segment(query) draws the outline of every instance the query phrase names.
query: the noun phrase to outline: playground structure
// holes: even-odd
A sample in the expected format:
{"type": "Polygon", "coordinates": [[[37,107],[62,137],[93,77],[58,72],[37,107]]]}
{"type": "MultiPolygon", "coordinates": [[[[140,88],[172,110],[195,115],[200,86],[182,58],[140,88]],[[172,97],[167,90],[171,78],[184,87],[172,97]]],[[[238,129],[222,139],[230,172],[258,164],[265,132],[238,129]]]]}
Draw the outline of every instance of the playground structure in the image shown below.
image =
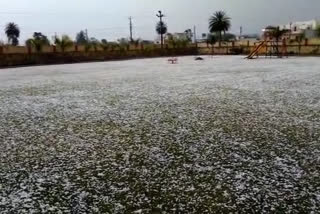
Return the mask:
{"type": "Polygon", "coordinates": [[[259,58],[259,54],[264,53],[265,53],[265,57],[271,57],[275,56],[279,58],[285,57],[289,57],[288,56],[286,41],[284,38],[281,42],[274,40],[265,40],[263,41],[257,46],[255,48],[246,58],[247,59],[254,59],[259,58]]]}
{"type": "Polygon", "coordinates": [[[197,57],[195,57],[196,62],[197,61],[201,61],[205,59],[199,56],[197,57]]]}
{"type": "Polygon", "coordinates": [[[178,58],[169,58],[168,61],[170,64],[177,64],[178,62],[178,58]]]}

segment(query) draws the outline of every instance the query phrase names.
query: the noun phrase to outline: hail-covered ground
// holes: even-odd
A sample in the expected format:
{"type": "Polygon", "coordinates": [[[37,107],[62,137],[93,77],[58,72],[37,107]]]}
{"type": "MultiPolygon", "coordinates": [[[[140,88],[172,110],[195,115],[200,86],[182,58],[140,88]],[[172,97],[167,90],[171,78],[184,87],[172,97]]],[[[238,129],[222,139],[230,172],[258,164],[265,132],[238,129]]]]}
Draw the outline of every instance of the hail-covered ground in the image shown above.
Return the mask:
{"type": "Polygon", "coordinates": [[[179,63],[174,65],[168,63],[166,58],[79,64],[16,68],[0,70],[0,213],[198,213],[320,213],[320,58],[259,59],[250,61],[239,57],[217,56],[212,58],[206,56],[204,61],[194,61],[193,57],[179,58],[179,63]]]}

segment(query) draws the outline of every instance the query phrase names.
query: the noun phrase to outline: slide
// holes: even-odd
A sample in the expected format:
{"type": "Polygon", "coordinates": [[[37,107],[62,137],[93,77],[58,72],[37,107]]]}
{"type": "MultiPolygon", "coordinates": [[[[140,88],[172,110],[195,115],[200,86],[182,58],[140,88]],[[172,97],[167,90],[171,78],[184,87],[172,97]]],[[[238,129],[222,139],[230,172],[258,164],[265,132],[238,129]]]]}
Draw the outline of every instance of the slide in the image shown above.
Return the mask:
{"type": "Polygon", "coordinates": [[[253,57],[257,55],[261,49],[266,43],[268,41],[263,41],[262,43],[257,46],[254,50],[255,51],[253,51],[245,58],[249,59],[253,59],[253,57]]]}

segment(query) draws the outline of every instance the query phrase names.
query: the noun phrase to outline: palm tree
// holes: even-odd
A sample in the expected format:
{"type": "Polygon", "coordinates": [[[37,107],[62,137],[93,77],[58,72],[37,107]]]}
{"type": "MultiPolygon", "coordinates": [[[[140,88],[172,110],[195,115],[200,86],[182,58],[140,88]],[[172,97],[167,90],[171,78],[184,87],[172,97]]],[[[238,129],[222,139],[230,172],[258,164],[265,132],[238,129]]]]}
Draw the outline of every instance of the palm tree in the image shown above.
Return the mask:
{"type": "Polygon", "coordinates": [[[46,36],[39,32],[35,32],[33,35],[33,38],[28,39],[26,42],[26,46],[32,48],[30,47],[34,47],[35,48],[37,52],[41,52],[43,47],[43,46],[48,45],[50,45],[50,41],[48,40],[47,36],[46,36]]]}
{"type": "Polygon", "coordinates": [[[5,32],[8,38],[8,43],[14,46],[17,46],[19,44],[19,40],[18,39],[20,35],[20,30],[17,24],[16,24],[12,22],[11,22],[7,24],[5,28],[5,32]]]}
{"type": "Polygon", "coordinates": [[[73,42],[68,35],[62,35],[62,37],[60,38],[56,36],[54,38],[54,44],[58,46],[59,48],[60,46],[61,51],[64,52],[66,48],[70,47],[74,44],[73,42]]]}
{"type": "Polygon", "coordinates": [[[219,35],[219,41],[221,45],[222,37],[222,32],[224,32],[224,33],[230,29],[231,25],[231,18],[227,16],[227,14],[223,11],[217,11],[210,17],[209,22],[209,31],[212,33],[218,33],[219,35]]]}
{"type": "Polygon", "coordinates": [[[156,32],[160,35],[161,41],[161,49],[163,46],[163,35],[167,33],[167,27],[166,23],[162,22],[164,21],[159,21],[156,26],[156,32]]]}

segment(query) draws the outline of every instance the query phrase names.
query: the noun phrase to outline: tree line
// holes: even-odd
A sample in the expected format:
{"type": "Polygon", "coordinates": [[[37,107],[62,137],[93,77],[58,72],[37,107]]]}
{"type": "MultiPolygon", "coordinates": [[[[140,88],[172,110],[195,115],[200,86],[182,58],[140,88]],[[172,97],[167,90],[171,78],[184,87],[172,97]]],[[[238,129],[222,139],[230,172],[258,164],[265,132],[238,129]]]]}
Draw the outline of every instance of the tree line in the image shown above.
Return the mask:
{"type": "MultiPolygon", "coordinates": [[[[75,45],[83,45],[87,51],[92,48],[96,50],[99,46],[104,50],[112,49],[116,47],[130,44],[139,45],[142,41],[139,39],[133,39],[129,40],[124,38],[118,40],[118,42],[109,42],[105,39],[99,40],[93,37],[89,38],[85,31],[81,30],[76,36],[75,41],[72,40],[68,35],[56,36],[53,37],[53,44],[59,47],[63,53],[68,47],[75,45]]],[[[213,14],[209,19],[209,30],[210,34],[208,34],[207,43],[213,44],[218,41],[220,42],[224,40],[228,34],[226,32],[230,29],[231,25],[231,18],[223,11],[218,11],[213,14]]],[[[155,30],[157,34],[161,36],[161,45],[163,42],[163,35],[167,35],[166,41],[172,46],[177,47],[185,46],[192,41],[193,34],[191,29],[188,29],[184,32],[187,38],[175,38],[173,34],[168,33],[168,27],[166,23],[161,19],[156,25],[155,30]]],[[[39,32],[34,32],[32,38],[27,39],[25,43],[26,47],[34,48],[37,52],[41,52],[43,47],[46,46],[51,45],[51,43],[47,36],[39,32]]],[[[14,46],[19,45],[20,29],[18,25],[12,22],[11,22],[6,25],[5,29],[5,33],[8,39],[8,44],[14,46]]]]}

